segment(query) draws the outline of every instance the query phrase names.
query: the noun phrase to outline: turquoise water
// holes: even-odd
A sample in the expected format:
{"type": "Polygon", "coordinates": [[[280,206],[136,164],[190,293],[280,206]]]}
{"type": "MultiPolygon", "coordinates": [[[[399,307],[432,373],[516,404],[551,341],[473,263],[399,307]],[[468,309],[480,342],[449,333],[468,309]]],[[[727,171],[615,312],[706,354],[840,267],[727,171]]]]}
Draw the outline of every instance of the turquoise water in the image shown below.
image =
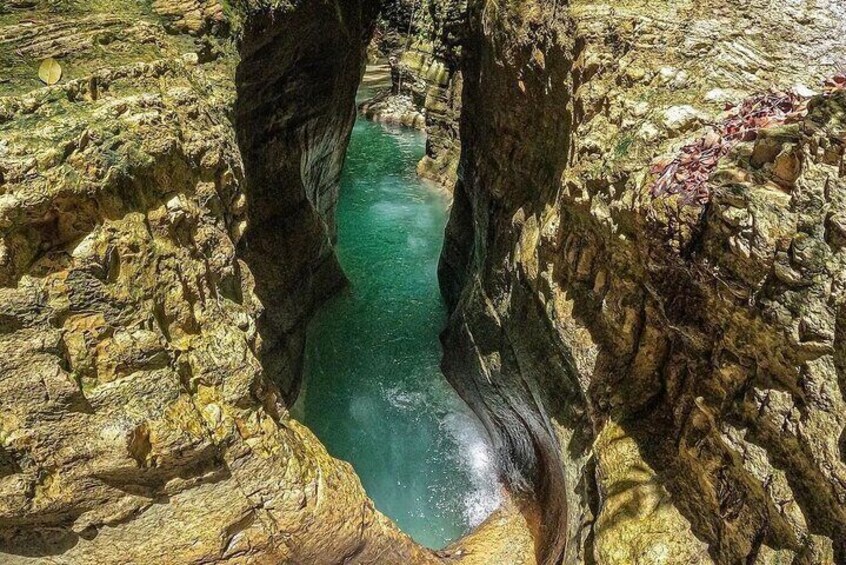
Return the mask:
{"type": "Polygon", "coordinates": [[[418,179],[414,169],[424,150],[425,136],[413,130],[393,129],[360,119],[355,125],[344,170],[338,214],[338,255],[350,282],[349,288],[322,308],[309,327],[303,390],[292,413],[318,435],[333,456],[351,462],[376,506],[416,540],[430,548],[441,548],[481,522],[500,502],[500,492],[486,434],[481,425],[442,376],[439,367],[441,352],[438,335],[445,322],[445,311],[437,285],[436,270],[447,214],[447,197],[418,179]]]}

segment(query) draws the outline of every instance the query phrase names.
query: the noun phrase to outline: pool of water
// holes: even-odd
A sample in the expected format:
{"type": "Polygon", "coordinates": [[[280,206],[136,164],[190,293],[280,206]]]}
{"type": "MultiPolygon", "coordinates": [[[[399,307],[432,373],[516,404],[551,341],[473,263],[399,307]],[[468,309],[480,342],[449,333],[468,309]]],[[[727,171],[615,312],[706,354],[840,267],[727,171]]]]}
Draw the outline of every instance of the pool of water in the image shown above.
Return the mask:
{"type": "Polygon", "coordinates": [[[441,352],[438,335],[445,322],[445,311],[437,285],[436,270],[447,215],[448,197],[417,179],[414,167],[423,154],[425,137],[416,131],[390,128],[358,119],[353,132],[342,181],[341,197],[337,213],[339,234],[337,251],[351,286],[320,309],[309,327],[303,390],[291,413],[316,433],[333,456],[351,462],[378,508],[420,543],[432,548],[441,548],[481,522],[500,503],[500,491],[486,434],[481,424],[445,380],[439,369],[441,352]]]}

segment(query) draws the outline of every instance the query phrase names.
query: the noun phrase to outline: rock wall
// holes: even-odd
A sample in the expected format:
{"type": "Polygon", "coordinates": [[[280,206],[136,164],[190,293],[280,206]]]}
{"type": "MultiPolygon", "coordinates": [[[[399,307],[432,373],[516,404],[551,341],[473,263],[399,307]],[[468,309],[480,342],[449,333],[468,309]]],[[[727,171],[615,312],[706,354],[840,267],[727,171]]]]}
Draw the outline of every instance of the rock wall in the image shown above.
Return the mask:
{"type": "Polygon", "coordinates": [[[455,183],[460,152],[459,121],[461,110],[462,77],[460,67],[462,42],[466,33],[467,2],[463,0],[432,1],[420,8],[425,12],[425,26],[401,57],[400,62],[402,75],[415,103],[425,110],[427,139],[426,154],[418,165],[418,174],[445,187],[452,187],[455,183]]]}
{"type": "MultiPolygon", "coordinates": [[[[498,12],[489,15],[488,5],[470,2],[470,31],[464,46],[461,174],[458,180],[440,268],[442,291],[452,312],[444,337],[444,372],[491,431],[504,473],[514,489],[539,496],[544,530],[538,548],[544,562],[554,563],[563,552],[567,527],[566,485],[554,428],[541,403],[545,377],[549,376],[549,394],[565,411],[584,402],[566,400],[574,395],[559,391],[567,362],[541,318],[534,311],[532,298],[513,277],[508,258],[518,237],[514,222],[521,217],[518,210],[529,201],[543,209],[544,200],[550,203],[567,160],[572,120],[566,114],[571,92],[572,34],[566,18],[550,18],[546,37],[534,33],[530,26],[498,12]],[[518,83],[522,68],[542,63],[544,55],[551,66],[548,71],[554,80],[539,77],[527,83],[518,83]],[[516,105],[514,96],[526,96],[516,105]],[[554,112],[561,118],[548,120],[554,112]]],[[[549,15],[548,9],[537,6],[543,16],[549,15]]],[[[569,427],[580,429],[577,421],[569,427]]]]}
{"type": "Polygon", "coordinates": [[[426,154],[418,165],[418,174],[450,190],[455,183],[460,151],[458,128],[461,106],[462,79],[460,70],[461,46],[465,36],[467,17],[467,0],[423,0],[412,9],[412,3],[397,1],[385,2],[385,9],[390,17],[380,20],[376,41],[380,57],[396,57],[398,69],[395,75],[392,96],[385,93],[362,105],[361,111],[366,118],[386,123],[392,123],[418,127],[419,115],[424,117],[427,136],[426,154]]]}
{"type": "Polygon", "coordinates": [[[255,293],[265,308],[257,328],[262,340],[257,353],[264,368],[285,393],[290,406],[298,393],[307,322],[316,305],[346,283],[333,251],[336,232],[334,214],[339,195],[340,175],[355,115],[354,97],[362,76],[367,47],[378,7],[378,2],[363,2],[340,8],[329,3],[305,3],[292,12],[283,26],[272,11],[250,19],[244,28],[236,77],[235,125],[245,171],[246,212],[250,221],[238,246],[256,281],[255,293]]]}
{"type": "Polygon", "coordinates": [[[353,117],[353,99],[376,6],[374,2],[242,2],[151,2],[11,2],[0,10],[4,80],[0,81],[0,505],[0,560],[4,563],[282,563],[437,562],[436,557],[407,538],[375,510],[349,465],[330,458],[315,436],[287,416],[284,399],[297,379],[304,321],[313,305],[343,281],[331,252],[337,181],[353,117]],[[64,70],[60,83],[46,87],[38,82],[38,62],[55,56],[64,70]]]}
{"type": "Polygon", "coordinates": [[[833,86],[823,93],[822,80],[838,73],[846,59],[842,4],[825,1],[779,5],[765,2],[496,2],[470,1],[468,37],[464,45],[460,172],[440,272],[442,287],[452,312],[444,337],[446,373],[496,437],[504,470],[515,488],[536,492],[546,516],[540,550],[547,562],[584,563],[833,563],[846,561],[846,471],[842,317],[843,252],[839,226],[846,189],[844,91],[833,86]],[[743,107],[726,111],[726,104],[800,85],[789,109],[751,118],[755,132],[729,142],[701,194],[661,190],[656,177],[674,157],[680,168],[669,185],[689,183],[700,149],[729,131],[743,107]]]}

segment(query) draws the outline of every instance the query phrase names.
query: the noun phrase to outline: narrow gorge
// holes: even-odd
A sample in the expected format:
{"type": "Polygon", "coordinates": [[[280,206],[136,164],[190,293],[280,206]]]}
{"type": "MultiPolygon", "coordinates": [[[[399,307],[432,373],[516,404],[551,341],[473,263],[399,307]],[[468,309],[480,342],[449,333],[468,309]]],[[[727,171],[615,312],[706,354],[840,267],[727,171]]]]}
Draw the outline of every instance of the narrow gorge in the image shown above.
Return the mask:
{"type": "MultiPolygon", "coordinates": [[[[415,167],[424,154],[425,135],[407,128],[385,127],[359,118],[354,127],[341,182],[341,192],[336,215],[338,227],[337,255],[349,282],[348,287],[319,310],[310,324],[301,391],[290,413],[310,428],[332,455],[351,463],[376,506],[418,542],[438,550],[481,523],[501,502],[496,466],[484,428],[439,372],[441,350],[437,335],[445,323],[445,309],[439,292],[436,274],[449,201],[444,191],[417,178],[415,167]]],[[[365,99],[384,89],[372,78],[379,70],[367,73],[358,96],[365,99]]]]}
{"type": "Polygon", "coordinates": [[[293,564],[846,564],[846,7],[839,0],[654,0],[5,0],[0,12],[0,564],[288,563],[293,564]],[[392,83],[374,98],[356,100],[368,62],[381,64],[392,83]]]}

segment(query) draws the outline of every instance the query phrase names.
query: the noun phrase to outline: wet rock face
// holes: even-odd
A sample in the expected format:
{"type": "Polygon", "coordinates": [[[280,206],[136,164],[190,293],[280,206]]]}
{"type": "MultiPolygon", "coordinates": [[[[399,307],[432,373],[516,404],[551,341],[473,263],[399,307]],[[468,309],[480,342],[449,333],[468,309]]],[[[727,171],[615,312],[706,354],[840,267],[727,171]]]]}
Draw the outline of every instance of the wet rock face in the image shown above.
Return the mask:
{"type": "Polygon", "coordinates": [[[331,251],[336,183],[352,121],[353,100],[375,7],[371,2],[248,3],[236,8],[212,0],[144,3],[16,3],[0,14],[1,55],[10,80],[0,84],[0,489],[0,562],[175,563],[201,562],[322,563],[390,561],[420,563],[435,561],[374,510],[349,465],[330,458],[313,434],[288,418],[283,398],[296,378],[303,320],[318,299],[342,281],[331,251]],[[36,63],[51,55],[63,65],[64,79],[52,88],[38,84],[36,63]]]}
{"type": "Polygon", "coordinates": [[[363,72],[367,46],[378,7],[377,2],[348,4],[340,8],[327,3],[306,3],[292,13],[284,27],[277,24],[272,13],[251,19],[244,31],[237,75],[238,93],[235,109],[235,123],[246,173],[246,209],[250,222],[239,247],[256,280],[256,293],[265,309],[258,326],[262,341],[258,354],[264,368],[283,390],[291,404],[299,387],[306,323],[315,306],[346,282],[332,249],[336,234],[334,213],[338,198],[340,175],[355,114],[354,97],[363,72]]]}
{"type": "Polygon", "coordinates": [[[453,312],[444,337],[446,374],[492,432],[503,469],[513,488],[537,494],[541,501],[543,531],[537,548],[540,559],[552,563],[563,553],[568,520],[566,484],[554,426],[539,401],[545,384],[555,385],[546,391],[563,406],[581,405],[566,400],[572,395],[559,391],[556,369],[563,373],[567,362],[535,308],[533,297],[523,290],[510,254],[519,238],[518,224],[526,219],[521,208],[531,202],[543,210],[543,202],[552,203],[556,184],[566,164],[572,123],[566,110],[571,96],[569,70],[572,63],[572,37],[569,21],[538,5],[539,17],[549,18],[548,36],[536,34],[530,21],[519,22],[487,11],[481,3],[470,3],[470,33],[464,47],[461,175],[454,191],[455,197],[439,272],[444,295],[453,312]],[[537,73],[524,83],[520,78],[525,67],[537,73]],[[508,38],[507,42],[494,43],[495,37],[508,38]],[[559,119],[548,119],[554,112],[559,119]]]}
{"type": "Polygon", "coordinates": [[[754,140],[739,143],[722,159],[710,181],[710,200],[701,205],[676,196],[652,197],[651,163],[706,135],[706,124],[722,121],[725,103],[799,83],[816,90],[846,57],[841,6],[833,1],[773,8],[760,2],[731,7],[715,2],[614,3],[575,1],[566,6],[527,1],[511,5],[470,2],[470,34],[465,45],[461,170],[440,269],[442,288],[453,313],[444,340],[448,376],[477,410],[496,437],[512,484],[536,491],[544,502],[547,557],[559,557],[566,537],[565,563],[838,562],[846,559],[843,505],[846,480],[844,381],[841,375],[842,268],[839,223],[844,188],[844,93],[806,94],[809,108],[792,124],[764,128],[754,140]],[[670,53],[659,46],[680,45],[670,53]]]}
{"type": "Polygon", "coordinates": [[[393,57],[397,63],[393,73],[393,96],[378,97],[366,104],[362,113],[369,119],[418,127],[422,121],[427,134],[426,154],[418,165],[418,174],[448,189],[455,183],[460,151],[458,130],[461,107],[462,78],[460,67],[462,44],[466,34],[467,4],[465,0],[423,0],[412,11],[406,2],[385,2],[384,13],[395,15],[382,21],[378,34],[392,38],[392,42],[377,41],[381,57],[393,57]],[[409,103],[417,112],[407,109],[409,103]],[[412,32],[409,37],[409,22],[412,32]]]}
{"type": "Polygon", "coordinates": [[[418,105],[425,109],[427,139],[426,154],[418,165],[418,174],[445,187],[452,187],[455,183],[460,152],[459,125],[461,109],[462,76],[460,66],[462,54],[462,44],[467,32],[467,3],[463,0],[432,0],[423,6],[428,24],[424,34],[418,34],[422,39],[412,42],[409,50],[403,53],[400,63],[409,90],[418,105]]]}

